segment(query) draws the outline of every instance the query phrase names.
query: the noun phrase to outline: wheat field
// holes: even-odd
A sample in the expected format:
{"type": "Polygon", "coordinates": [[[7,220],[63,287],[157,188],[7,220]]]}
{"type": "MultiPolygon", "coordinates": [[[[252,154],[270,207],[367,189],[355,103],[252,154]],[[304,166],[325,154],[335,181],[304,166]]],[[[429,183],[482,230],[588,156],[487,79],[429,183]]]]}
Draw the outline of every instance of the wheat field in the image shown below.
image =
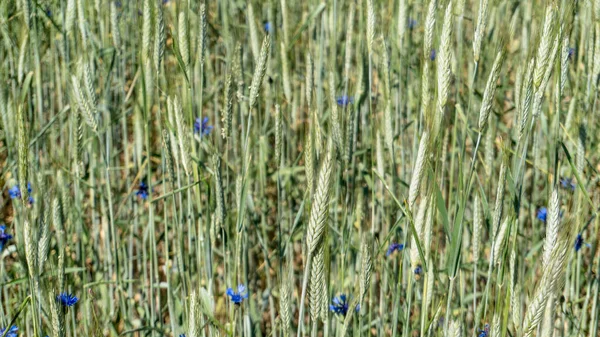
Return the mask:
{"type": "Polygon", "coordinates": [[[600,118],[600,0],[304,0],[1,0],[0,9],[0,337],[73,337],[88,336],[177,337],[250,336],[555,337],[599,337],[600,227],[600,118]]]}

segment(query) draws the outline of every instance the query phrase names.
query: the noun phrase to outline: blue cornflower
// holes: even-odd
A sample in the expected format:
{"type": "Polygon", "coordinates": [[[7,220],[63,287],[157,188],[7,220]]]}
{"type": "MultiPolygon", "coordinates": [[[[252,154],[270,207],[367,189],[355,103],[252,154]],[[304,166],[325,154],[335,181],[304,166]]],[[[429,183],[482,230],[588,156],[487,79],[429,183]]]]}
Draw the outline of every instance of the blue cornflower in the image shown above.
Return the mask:
{"type": "Polygon", "coordinates": [[[240,305],[244,299],[248,298],[248,295],[246,287],[244,285],[240,284],[237,288],[237,292],[233,292],[235,291],[231,288],[228,288],[226,292],[226,293],[230,298],[232,302],[236,305],[240,305]]]}
{"type": "Polygon", "coordinates": [[[547,217],[547,211],[548,211],[546,207],[542,207],[540,208],[539,208],[536,214],[536,218],[541,221],[545,223],[546,223],[547,217]]]}
{"type": "MultiPolygon", "coordinates": [[[[4,225],[0,225],[0,252],[1,252],[6,244],[7,244],[9,240],[13,238],[13,236],[9,234],[5,233],[6,228],[4,225]]],[[[1,336],[1,332],[0,334],[1,336]]]]}
{"type": "MultiPolygon", "coordinates": [[[[17,337],[18,335],[18,328],[17,326],[13,326],[8,329],[6,336],[7,337],[17,337]]],[[[0,336],[3,335],[6,329],[7,328],[4,328],[0,329],[0,336]]]]}
{"type": "Polygon", "coordinates": [[[136,195],[143,200],[145,200],[148,198],[149,194],[149,189],[147,184],[143,181],[141,181],[139,185],[137,192],[136,190],[136,195]]]}
{"type": "MultiPolygon", "coordinates": [[[[16,186],[11,187],[8,192],[11,199],[16,199],[14,198],[20,199],[22,198],[22,194],[20,189],[18,185],[14,185],[16,186]]],[[[34,203],[34,199],[31,195],[32,191],[31,183],[29,181],[27,184],[27,191],[29,195],[27,199],[30,205],[34,203]]]]}
{"type": "Polygon", "coordinates": [[[28,202],[31,206],[33,204],[35,200],[34,199],[31,195],[32,193],[32,189],[31,184],[29,181],[27,184],[27,191],[29,196],[28,198],[28,202]]]}
{"type": "Polygon", "coordinates": [[[349,104],[353,104],[354,102],[354,98],[346,95],[342,95],[344,96],[337,97],[337,104],[341,106],[345,107],[349,104]]]}
{"type": "Polygon", "coordinates": [[[576,238],[574,246],[576,252],[578,252],[580,250],[583,245],[584,241],[582,235],[579,233],[576,238]]]}
{"type": "Polygon", "coordinates": [[[117,8],[121,8],[122,6],[122,2],[120,1],[115,1],[115,5],[117,8]]]}
{"type": "Polygon", "coordinates": [[[184,334],[180,334],[179,337],[186,337],[186,335],[184,334]]]}
{"type": "Polygon", "coordinates": [[[332,303],[329,307],[332,312],[339,315],[345,316],[348,310],[349,305],[347,296],[344,294],[339,295],[341,296],[335,297],[333,298],[332,303]]]}
{"type": "MultiPolygon", "coordinates": [[[[338,315],[345,316],[349,308],[349,298],[344,294],[340,294],[339,296],[332,299],[332,303],[329,307],[331,311],[338,315]]],[[[360,309],[360,304],[357,304],[355,308],[355,312],[359,313],[360,309]]]]}
{"type": "Polygon", "coordinates": [[[77,303],[79,299],[75,296],[66,292],[62,293],[56,297],[57,301],[65,307],[71,307],[73,306],[77,303]]]}
{"type": "Polygon", "coordinates": [[[436,57],[436,50],[434,49],[432,49],[430,53],[430,59],[431,61],[435,61],[436,57]]]}
{"type": "Polygon", "coordinates": [[[414,274],[417,275],[417,276],[422,274],[423,270],[421,265],[417,265],[417,266],[414,270],[414,274]]]}
{"type": "Polygon", "coordinates": [[[13,199],[17,198],[20,199],[21,197],[21,192],[18,185],[15,185],[8,190],[10,198],[13,199]]]}
{"type": "Polygon", "coordinates": [[[573,192],[576,188],[576,184],[575,180],[571,178],[564,177],[560,179],[560,183],[562,188],[569,189],[573,192]]]}
{"type": "Polygon", "coordinates": [[[162,1],[163,5],[167,4],[171,1],[169,0],[164,0],[162,1]]]}
{"type": "Polygon", "coordinates": [[[409,18],[408,23],[408,25],[407,25],[409,29],[412,29],[416,27],[417,23],[417,21],[415,19],[411,18],[409,18]]]}
{"type": "Polygon", "coordinates": [[[201,136],[206,136],[210,134],[213,129],[213,125],[208,125],[209,119],[209,118],[205,116],[202,120],[198,117],[196,120],[194,124],[194,133],[200,133],[201,136]]]}
{"type": "Polygon", "coordinates": [[[401,251],[404,247],[404,245],[399,243],[391,243],[388,248],[387,252],[386,253],[386,257],[388,257],[393,253],[396,251],[401,251]]]}
{"type": "Polygon", "coordinates": [[[488,337],[489,335],[489,331],[490,329],[489,324],[485,324],[484,327],[484,329],[479,331],[478,336],[479,337],[488,337]]]}
{"type": "Polygon", "coordinates": [[[568,54],[568,58],[571,59],[575,54],[575,48],[571,47],[572,48],[569,48],[568,54]]]}
{"type": "Polygon", "coordinates": [[[263,25],[265,32],[270,33],[272,32],[272,26],[270,22],[265,22],[263,25]]]}
{"type": "Polygon", "coordinates": [[[50,8],[51,7],[46,7],[45,14],[49,17],[51,17],[52,16],[52,12],[50,8]]]}

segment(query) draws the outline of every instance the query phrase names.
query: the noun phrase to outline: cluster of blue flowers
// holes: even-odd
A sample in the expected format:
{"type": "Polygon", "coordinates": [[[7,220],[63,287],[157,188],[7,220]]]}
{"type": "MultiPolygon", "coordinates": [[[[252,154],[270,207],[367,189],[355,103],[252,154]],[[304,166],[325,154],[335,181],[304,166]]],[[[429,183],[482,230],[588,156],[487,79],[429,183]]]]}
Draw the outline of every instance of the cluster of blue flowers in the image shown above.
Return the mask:
{"type": "Polygon", "coordinates": [[[573,191],[575,190],[577,185],[575,180],[572,178],[571,178],[564,177],[560,179],[560,183],[562,188],[567,189],[571,191],[573,191]]]}
{"type": "Polygon", "coordinates": [[[246,288],[244,285],[240,284],[237,288],[237,292],[235,292],[232,288],[228,288],[226,292],[226,293],[230,298],[231,301],[236,305],[240,305],[243,301],[244,299],[248,298],[248,293],[246,288]]]}
{"type": "MultiPolygon", "coordinates": [[[[18,335],[18,327],[16,326],[11,326],[6,334],[6,337],[17,337],[18,335]]],[[[6,328],[2,328],[1,330],[0,328],[0,336],[4,335],[6,328]]]]}
{"type": "Polygon", "coordinates": [[[478,336],[479,337],[488,337],[489,335],[490,328],[489,324],[485,324],[484,329],[479,331],[478,336]]]}
{"type": "Polygon", "coordinates": [[[75,296],[66,292],[64,292],[59,295],[57,295],[56,300],[64,307],[71,307],[75,305],[78,301],[78,297],[75,296]]]}
{"type": "MultiPolygon", "coordinates": [[[[345,316],[347,314],[349,307],[349,298],[345,294],[341,294],[337,297],[334,297],[331,304],[330,304],[329,308],[333,313],[341,316],[345,316]]],[[[355,309],[355,313],[360,311],[360,305],[356,305],[355,309]]]]}
{"type": "Polygon", "coordinates": [[[6,228],[5,225],[0,225],[0,251],[1,253],[4,247],[8,242],[9,240],[13,238],[13,236],[5,232],[6,228]]]}
{"type": "Polygon", "coordinates": [[[397,243],[391,243],[388,248],[386,253],[386,257],[388,257],[396,251],[400,251],[403,250],[404,246],[403,244],[397,243]]]}
{"type": "Polygon", "coordinates": [[[263,25],[263,27],[266,33],[272,33],[272,24],[269,22],[265,22],[263,25]]]}
{"type": "Polygon", "coordinates": [[[536,213],[536,218],[541,221],[545,223],[546,223],[547,219],[547,215],[548,211],[546,207],[542,207],[538,209],[536,213]]]}
{"type": "MultiPolygon", "coordinates": [[[[11,199],[21,199],[22,197],[21,189],[20,189],[19,185],[14,185],[13,187],[9,188],[8,192],[11,199]]],[[[35,200],[34,199],[31,195],[32,191],[31,183],[29,181],[27,184],[28,199],[27,199],[29,204],[31,205],[33,204],[35,200]]]]}
{"type": "Polygon", "coordinates": [[[149,188],[146,182],[145,181],[141,181],[139,185],[138,189],[135,194],[141,199],[146,201],[149,195],[149,188]]]}
{"type": "Polygon", "coordinates": [[[576,238],[574,246],[576,252],[578,252],[581,248],[583,246],[584,242],[582,235],[582,234],[579,233],[576,238]]]}
{"type": "Polygon", "coordinates": [[[197,117],[194,124],[194,133],[199,133],[201,137],[202,136],[208,136],[211,132],[213,130],[213,126],[208,124],[209,122],[209,118],[207,117],[202,118],[204,119],[200,119],[200,117],[197,117]]]}
{"type": "Polygon", "coordinates": [[[354,102],[354,98],[346,95],[344,95],[336,98],[337,104],[340,106],[345,107],[349,104],[353,104],[354,102]]]}

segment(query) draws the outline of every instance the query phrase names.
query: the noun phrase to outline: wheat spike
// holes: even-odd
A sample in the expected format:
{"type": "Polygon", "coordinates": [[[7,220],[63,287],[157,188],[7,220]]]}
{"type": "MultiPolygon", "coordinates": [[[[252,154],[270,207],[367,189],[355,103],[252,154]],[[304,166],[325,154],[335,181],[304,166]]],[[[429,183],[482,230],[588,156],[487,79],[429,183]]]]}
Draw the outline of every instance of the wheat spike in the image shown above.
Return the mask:
{"type": "Polygon", "coordinates": [[[520,298],[521,290],[521,284],[515,281],[515,284],[512,290],[511,297],[511,305],[512,319],[514,326],[520,330],[520,325],[522,321],[521,312],[521,302],[520,298]]]}
{"type": "MultiPolygon", "coordinates": [[[[424,225],[427,207],[428,198],[421,198],[417,212],[414,219],[414,225],[416,233],[420,243],[423,244],[424,240],[424,225]]],[[[411,266],[413,270],[422,264],[421,257],[418,250],[417,242],[411,234],[411,241],[410,254],[411,266]]]]}
{"type": "Polygon", "coordinates": [[[367,30],[366,28],[367,42],[368,52],[370,56],[373,54],[373,44],[375,33],[375,11],[373,3],[373,0],[367,0],[367,30]]]}
{"type": "Polygon", "coordinates": [[[486,86],[482,100],[480,111],[479,120],[479,129],[484,130],[487,125],[489,115],[491,110],[496,89],[496,83],[498,80],[500,74],[500,70],[503,62],[503,52],[499,51],[497,54],[490,73],[486,86]]]}
{"type": "Polygon", "coordinates": [[[481,47],[482,42],[485,31],[487,20],[489,0],[480,0],[479,5],[476,27],[474,35],[473,44],[474,62],[478,63],[480,57],[481,47]]]}
{"type": "Polygon", "coordinates": [[[197,294],[196,290],[192,290],[190,297],[189,304],[190,305],[188,322],[189,326],[188,329],[190,337],[200,337],[202,334],[202,328],[199,323],[201,314],[200,305],[200,301],[197,294]]]}
{"type": "Polygon", "coordinates": [[[345,51],[344,74],[344,83],[347,83],[350,75],[351,64],[352,54],[352,39],[354,26],[355,4],[354,2],[351,2],[348,14],[348,18],[346,22],[346,28],[345,51]]]}
{"type": "Polygon", "coordinates": [[[535,64],[533,59],[531,59],[528,66],[527,70],[524,76],[524,81],[523,86],[521,90],[521,95],[522,103],[520,104],[521,108],[521,113],[519,129],[519,136],[518,138],[521,142],[528,121],[529,111],[530,110],[533,92],[533,73],[535,64]]]}
{"type": "Polygon", "coordinates": [[[27,34],[26,34],[19,50],[18,66],[17,75],[17,83],[22,84],[24,78],[25,68],[25,60],[28,43],[28,39],[29,35],[27,34]]]}
{"type": "Polygon", "coordinates": [[[397,26],[398,33],[398,37],[399,45],[401,46],[404,39],[405,33],[406,35],[407,21],[407,14],[408,10],[407,1],[405,0],[400,0],[399,2],[398,17],[398,28],[397,26]]]}
{"type": "Polygon", "coordinates": [[[287,55],[287,48],[285,44],[281,42],[280,47],[280,52],[282,72],[283,85],[285,97],[288,101],[292,101],[292,84],[290,78],[290,68],[287,55]]]}
{"type": "Polygon", "coordinates": [[[118,14],[116,3],[111,1],[110,6],[110,16],[111,32],[113,44],[114,48],[118,50],[120,49],[121,42],[121,38],[119,29],[118,14]]]}
{"type": "Polygon", "coordinates": [[[171,139],[169,133],[167,129],[163,129],[162,132],[163,147],[165,155],[166,161],[167,170],[171,184],[174,184],[176,177],[174,167],[174,156],[172,150],[173,145],[171,143],[171,139]]]}
{"type": "Polygon", "coordinates": [[[549,260],[551,256],[558,237],[560,221],[560,204],[558,192],[556,186],[552,191],[548,208],[548,218],[546,232],[546,236],[544,242],[543,261],[543,265],[549,265],[550,261],[549,260]]]}
{"type": "Polygon", "coordinates": [[[361,262],[360,285],[360,307],[364,308],[363,304],[368,291],[370,286],[372,270],[373,268],[372,260],[369,243],[367,241],[369,240],[362,240],[361,249],[361,262]]]}
{"type": "Polygon", "coordinates": [[[433,196],[432,194],[428,200],[427,210],[425,218],[423,233],[423,239],[422,244],[424,247],[424,255],[426,260],[429,260],[431,255],[431,242],[433,226],[434,216],[434,206],[433,208],[434,202],[433,196]]]}
{"type": "Polygon", "coordinates": [[[496,232],[500,224],[501,219],[503,210],[503,206],[505,190],[506,178],[506,162],[507,161],[503,160],[501,165],[500,170],[497,187],[496,196],[496,200],[494,209],[493,220],[492,225],[491,223],[492,229],[493,237],[496,237],[496,232]]]}
{"type": "Polygon", "coordinates": [[[534,72],[534,84],[536,88],[540,87],[546,69],[549,65],[550,59],[550,44],[552,40],[555,13],[553,4],[549,3],[546,9],[544,22],[536,57],[536,64],[534,72]]]}
{"type": "Polygon", "coordinates": [[[223,124],[221,134],[224,140],[231,137],[232,130],[233,116],[233,98],[232,75],[230,71],[226,76],[223,103],[225,107],[223,110],[222,120],[223,124]]]}
{"type": "Polygon", "coordinates": [[[142,60],[146,60],[149,56],[149,49],[151,45],[151,32],[152,22],[151,24],[152,16],[152,11],[150,3],[151,0],[144,0],[143,5],[143,10],[142,8],[143,13],[142,34],[142,47],[141,45],[142,60]]]}
{"type": "Polygon", "coordinates": [[[260,51],[260,55],[258,59],[252,80],[250,88],[249,109],[250,111],[255,106],[259,95],[259,90],[262,85],[263,79],[265,75],[267,67],[267,62],[269,54],[270,46],[270,38],[267,34],[263,40],[262,46],[260,51]]]}
{"type": "Polygon", "coordinates": [[[281,108],[279,104],[275,104],[275,155],[274,160],[276,165],[279,166],[281,162],[282,151],[283,143],[283,124],[282,119],[281,108]]]}
{"type": "Polygon", "coordinates": [[[333,138],[336,147],[340,152],[342,145],[342,134],[340,118],[338,111],[338,107],[336,102],[335,93],[335,76],[333,72],[329,72],[330,101],[331,115],[331,123],[333,138]]]}
{"type": "Polygon", "coordinates": [[[569,53],[570,49],[569,44],[569,37],[565,36],[562,41],[561,64],[560,88],[560,92],[563,93],[564,89],[568,76],[569,53]]]}
{"type": "Polygon", "coordinates": [[[305,82],[306,88],[306,98],[309,111],[311,111],[312,105],[312,92],[314,85],[313,69],[313,65],[310,53],[308,52],[306,55],[306,84],[305,82]]]}
{"type": "Polygon", "coordinates": [[[327,220],[329,206],[330,184],[334,169],[333,165],[334,151],[331,142],[329,142],[327,152],[323,160],[318,179],[317,186],[313,199],[310,217],[307,229],[306,239],[307,241],[307,250],[310,255],[314,254],[323,238],[327,220]]]}
{"type": "Polygon", "coordinates": [[[87,39],[85,15],[85,7],[84,0],[77,0],[77,18],[81,36],[81,40],[84,51],[85,50],[87,45],[87,39]]]}
{"type": "Polygon", "coordinates": [[[280,288],[280,318],[282,326],[282,330],[284,337],[289,337],[291,329],[291,319],[292,311],[291,313],[292,290],[291,281],[292,283],[292,277],[290,276],[291,272],[284,272],[283,280],[282,280],[280,288]]]}
{"type": "Polygon", "coordinates": [[[188,37],[187,33],[188,29],[187,26],[187,22],[185,12],[179,12],[178,21],[178,37],[179,51],[181,55],[184,64],[186,68],[189,67],[190,54],[189,47],[188,37]]]}
{"type": "Polygon", "coordinates": [[[305,173],[307,186],[307,191],[309,194],[311,197],[313,194],[315,182],[314,183],[315,166],[314,161],[313,138],[313,133],[312,128],[308,128],[306,132],[306,136],[304,150],[304,161],[305,173]]]}
{"type": "Polygon", "coordinates": [[[204,64],[205,57],[207,45],[207,38],[206,40],[207,32],[207,25],[206,6],[204,2],[200,6],[200,21],[198,37],[198,48],[199,60],[202,67],[204,64]]]}
{"type": "Polygon", "coordinates": [[[190,156],[190,149],[188,129],[184,121],[183,110],[179,102],[177,96],[170,105],[168,101],[168,106],[172,106],[172,113],[174,114],[175,118],[177,132],[177,136],[179,147],[179,152],[181,155],[181,163],[187,176],[191,176],[192,172],[192,164],[190,156]]]}
{"type": "Polygon", "coordinates": [[[49,206],[50,201],[46,197],[44,201],[45,206],[42,219],[40,223],[39,236],[37,251],[38,270],[38,274],[41,275],[43,271],[43,268],[48,256],[48,252],[50,243],[50,230],[49,225],[51,209],[49,206]]]}
{"type": "Polygon", "coordinates": [[[423,41],[423,59],[428,60],[433,47],[433,37],[436,20],[435,14],[437,7],[437,0],[431,0],[429,3],[426,16],[425,23],[425,29],[423,41]]]}
{"type": "Polygon", "coordinates": [[[492,259],[492,264],[499,263],[501,260],[501,255],[503,252],[502,250],[504,246],[503,243],[504,243],[505,235],[509,225],[509,218],[507,218],[502,224],[499,228],[499,229],[496,235],[493,246],[494,247],[492,259]]]}
{"type": "Polygon", "coordinates": [[[411,210],[414,210],[414,205],[420,189],[421,181],[423,174],[429,150],[428,148],[429,138],[429,133],[425,131],[422,135],[419,146],[418,152],[413,171],[409,192],[409,206],[411,210]]]}
{"type": "MultiPolygon", "coordinates": [[[[425,284],[424,296],[425,300],[425,308],[430,308],[433,299],[433,295],[435,291],[434,288],[434,283],[435,279],[434,272],[433,268],[428,268],[426,275],[425,284]]],[[[431,265],[432,261],[431,259],[428,259],[428,265],[431,265]]]]}
{"type": "Polygon", "coordinates": [[[385,107],[384,114],[384,135],[386,146],[391,153],[393,153],[394,128],[393,123],[394,121],[392,115],[392,104],[390,100],[387,100],[387,103],[385,107]]]}
{"type": "Polygon", "coordinates": [[[52,320],[52,327],[53,337],[65,337],[65,331],[64,318],[63,311],[58,309],[58,304],[56,300],[56,296],[54,292],[50,292],[49,300],[51,316],[52,320]]]}
{"type": "Polygon", "coordinates": [[[65,30],[67,34],[70,34],[73,28],[74,22],[75,22],[76,12],[76,4],[75,0],[67,0],[66,14],[65,23],[65,30]]]}
{"type": "Polygon", "coordinates": [[[576,162],[576,166],[577,172],[580,177],[584,178],[584,169],[586,165],[585,153],[586,143],[587,134],[585,124],[582,122],[579,127],[577,147],[576,162]]]}
{"type": "Polygon", "coordinates": [[[82,114],[85,120],[86,124],[91,128],[93,132],[97,132],[97,123],[95,114],[90,106],[87,98],[82,91],[80,87],[80,83],[75,76],[72,76],[72,84],[73,94],[76,101],[77,101],[80,113],[82,114]]]}
{"type": "Polygon", "coordinates": [[[479,247],[482,235],[481,231],[483,226],[483,217],[478,193],[476,194],[474,199],[473,210],[473,237],[472,241],[473,247],[472,245],[473,251],[473,261],[476,265],[479,260],[479,247]]]}
{"type": "Polygon", "coordinates": [[[85,87],[87,95],[89,99],[92,111],[95,111],[98,103],[96,92],[94,84],[93,74],[89,62],[84,62],[82,59],[82,65],[85,83],[85,87]]]}
{"type": "Polygon", "coordinates": [[[154,61],[155,71],[158,73],[160,69],[160,66],[164,56],[165,30],[165,26],[164,22],[162,9],[160,5],[159,6],[157,1],[155,4],[155,14],[156,12],[155,21],[155,28],[154,35],[155,33],[154,42],[154,61]]]}
{"type": "Polygon", "coordinates": [[[30,29],[31,25],[31,5],[30,0],[21,0],[21,10],[22,8],[24,22],[27,29],[30,29]]]}
{"type": "Polygon", "coordinates": [[[217,217],[216,220],[218,226],[225,226],[225,221],[226,213],[224,192],[222,179],[221,176],[221,159],[218,155],[214,154],[213,157],[215,177],[216,193],[216,213],[217,217]]]}
{"type": "Polygon", "coordinates": [[[25,252],[27,264],[29,272],[30,279],[34,279],[37,275],[36,259],[37,255],[37,249],[36,242],[37,244],[36,234],[33,230],[29,221],[25,220],[23,228],[23,234],[25,246],[25,252]]]}
{"type": "Polygon", "coordinates": [[[451,68],[450,66],[452,47],[451,35],[452,31],[452,2],[449,2],[445,13],[440,46],[437,58],[437,69],[438,111],[435,117],[434,130],[434,134],[437,134],[444,116],[444,108],[446,104],[450,85],[451,68]]]}
{"type": "Polygon", "coordinates": [[[324,265],[325,253],[324,255],[325,246],[322,242],[317,249],[311,264],[309,296],[310,302],[310,314],[313,324],[317,324],[319,317],[321,317],[321,313],[323,297],[325,296],[322,285],[324,281],[325,266],[324,265]]]}
{"type": "Polygon", "coordinates": [[[248,28],[250,37],[250,43],[252,50],[252,54],[256,63],[258,60],[260,55],[259,44],[258,34],[255,21],[254,9],[250,1],[247,4],[247,12],[246,12],[248,28]]]}
{"type": "Polygon", "coordinates": [[[17,128],[18,160],[18,175],[19,187],[21,191],[25,191],[26,189],[28,178],[28,167],[29,163],[28,160],[29,148],[28,133],[26,132],[25,121],[25,114],[23,110],[23,106],[19,105],[17,109],[17,128]]]}

